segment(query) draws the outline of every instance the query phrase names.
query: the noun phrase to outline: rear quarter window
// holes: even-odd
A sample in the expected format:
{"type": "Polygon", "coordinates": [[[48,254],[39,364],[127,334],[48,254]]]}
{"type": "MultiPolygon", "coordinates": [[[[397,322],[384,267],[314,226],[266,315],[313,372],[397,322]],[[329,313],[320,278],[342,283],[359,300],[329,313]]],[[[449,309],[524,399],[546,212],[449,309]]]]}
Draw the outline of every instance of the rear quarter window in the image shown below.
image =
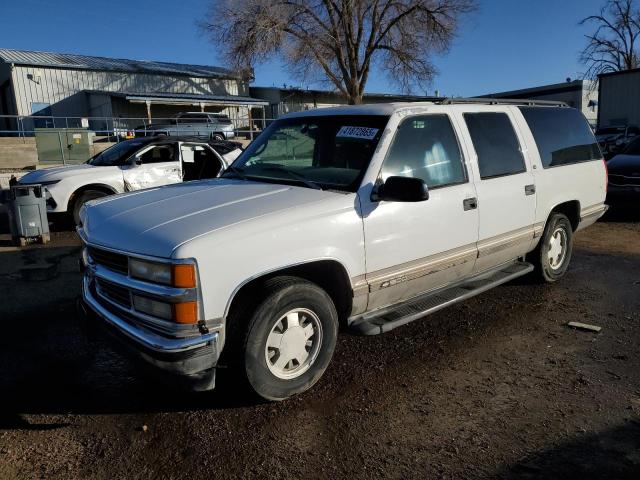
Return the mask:
{"type": "Polygon", "coordinates": [[[519,107],[532,133],[540,155],[542,163],[545,168],[571,164],[587,161],[602,159],[602,155],[594,135],[586,120],[580,111],[572,108],[554,107],[519,107]]]}

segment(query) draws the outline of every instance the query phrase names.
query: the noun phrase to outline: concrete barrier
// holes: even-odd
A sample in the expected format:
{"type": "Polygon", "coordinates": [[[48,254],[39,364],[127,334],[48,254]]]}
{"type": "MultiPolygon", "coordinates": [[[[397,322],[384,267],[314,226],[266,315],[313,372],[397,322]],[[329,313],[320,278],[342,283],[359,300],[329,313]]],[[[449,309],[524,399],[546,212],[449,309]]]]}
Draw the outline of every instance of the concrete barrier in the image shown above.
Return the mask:
{"type": "MultiPolygon", "coordinates": [[[[11,169],[20,170],[39,166],[39,161],[36,148],[35,138],[31,137],[0,137],[0,169],[11,169]]],[[[94,141],[91,151],[91,156],[104,151],[117,142],[94,141]]],[[[238,138],[234,140],[246,147],[251,141],[244,139],[238,138]]],[[[44,165],[49,166],[50,164],[44,165]]]]}

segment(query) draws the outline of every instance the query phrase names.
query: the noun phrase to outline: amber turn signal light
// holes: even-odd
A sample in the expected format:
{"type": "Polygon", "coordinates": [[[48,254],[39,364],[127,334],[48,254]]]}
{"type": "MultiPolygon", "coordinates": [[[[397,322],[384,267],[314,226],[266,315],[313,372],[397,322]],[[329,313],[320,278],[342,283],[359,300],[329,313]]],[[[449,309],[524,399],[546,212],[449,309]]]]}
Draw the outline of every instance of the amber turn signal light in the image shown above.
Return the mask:
{"type": "Polygon", "coordinates": [[[185,302],[173,304],[173,318],[176,323],[185,324],[193,324],[197,323],[197,302],[185,302]]]}
{"type": "Polygon", "coordinates": [[[183,288],[192,288],[196,287],[196,278],[195,265],[191,264],[174,264],[172,274],[172,282],[173,286],[183,288]]]}

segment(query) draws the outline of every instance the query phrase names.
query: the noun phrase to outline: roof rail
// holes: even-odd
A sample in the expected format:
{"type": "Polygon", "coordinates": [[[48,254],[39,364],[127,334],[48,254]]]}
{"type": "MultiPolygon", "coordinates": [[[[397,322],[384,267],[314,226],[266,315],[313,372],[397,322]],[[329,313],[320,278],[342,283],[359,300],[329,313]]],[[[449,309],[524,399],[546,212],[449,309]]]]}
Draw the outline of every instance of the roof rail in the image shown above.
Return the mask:
{"type": "Polygon", "coordinates": [[[462,104],[477,104],[500,105],[538,106],[545,106],[568,107],[567,102],[527,99],[516,99],[488,98],[477,97],[475,98],[446,98],[437,103],[445,105],[462,104]]]}

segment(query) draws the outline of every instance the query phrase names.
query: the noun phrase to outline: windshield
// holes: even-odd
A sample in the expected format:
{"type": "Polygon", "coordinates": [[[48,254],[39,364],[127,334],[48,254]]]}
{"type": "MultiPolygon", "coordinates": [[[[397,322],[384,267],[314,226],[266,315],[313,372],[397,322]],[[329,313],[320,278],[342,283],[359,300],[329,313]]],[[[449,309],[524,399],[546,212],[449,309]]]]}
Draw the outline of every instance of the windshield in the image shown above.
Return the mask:
{"type": "Polygon", "coordinates": [[[596,135],[608,135],[624,133],[625,131],[625,127],[623,126],[620,126],[616,127],[608,127],[599,129],[596,131],[596,135]]]}
{"type": "Polygon", "coordinates": [[[242,176],[243,178],[300,185],[315,188],[325,188],[352,191],[357,189],[379,141],[389,117],[385,116],[346,115],[324,116],[292,118],[275,121],[260,135],[234,163],[232,168],[225,176],[242,176]]]}
{"type": "Polygon", "coordinates": [[[630,155],[640,155],[640,137],[638,137],[631,142],[624,151],[625,154],[630,155]]]}
{"type": "Polygon", "coordinates": [[[123,165],[128,158],[139,149],[143,147],[147,142],[139,140],[130,140],[119,143],[96,155],[90,159],[87,163],[94,166],[116,166],[123,165]]]}

